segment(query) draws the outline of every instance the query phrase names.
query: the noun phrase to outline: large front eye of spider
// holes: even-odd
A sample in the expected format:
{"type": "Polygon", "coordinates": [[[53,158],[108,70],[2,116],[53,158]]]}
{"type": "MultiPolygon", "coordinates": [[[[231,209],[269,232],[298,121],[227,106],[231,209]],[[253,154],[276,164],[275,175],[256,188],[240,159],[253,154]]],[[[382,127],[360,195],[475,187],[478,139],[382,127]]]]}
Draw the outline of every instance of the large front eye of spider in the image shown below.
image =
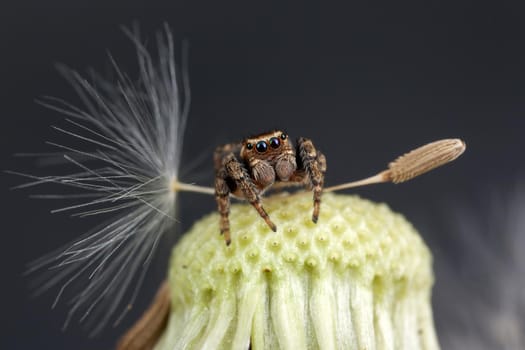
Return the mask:
{"type": "Polygon", "coordinates": [[[256,149],[259,153],[263,153],[267,151],[268,147],[268,144],[264,141],[258,141],[255,147],[256,147],[256,149]]]}
{"type": "Polygon", "coordinates": [[[279,147],[280,145],[280,140],[276,137],[272,137],[271,139],[270,137],[269,143],[271,147],[275,149],[279,147]]]}

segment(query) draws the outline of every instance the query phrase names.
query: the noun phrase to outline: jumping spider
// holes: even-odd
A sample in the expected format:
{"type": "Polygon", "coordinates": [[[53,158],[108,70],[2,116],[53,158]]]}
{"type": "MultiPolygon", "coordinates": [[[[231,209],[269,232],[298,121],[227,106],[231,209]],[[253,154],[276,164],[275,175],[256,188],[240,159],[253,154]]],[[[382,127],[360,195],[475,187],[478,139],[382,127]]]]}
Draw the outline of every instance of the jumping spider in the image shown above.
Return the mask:
{"type": "Polygon", "coordinates": [[[217,148],[214,154],[215,173],[215,194],[221,219],[220,224],[220,231],[224,236],[227,245],[231,243],[229,218],[230,202],[230,194],[236,197],[246,199],[257,211],[271,229],[275,232],[277,227],[271,220],[262,205],[260,195],[275,184],[280,186],[293,185],[305,185],[313,191],[313,208],[312,221],[316,224],[319,214],[321,197],[326,169],[326,158],[322,153],[316,150],[311,140],[300,137],[294,147],[286,133],[277,130],[247,138],[240,143],[233,143],[224,145],[217,148]]]}

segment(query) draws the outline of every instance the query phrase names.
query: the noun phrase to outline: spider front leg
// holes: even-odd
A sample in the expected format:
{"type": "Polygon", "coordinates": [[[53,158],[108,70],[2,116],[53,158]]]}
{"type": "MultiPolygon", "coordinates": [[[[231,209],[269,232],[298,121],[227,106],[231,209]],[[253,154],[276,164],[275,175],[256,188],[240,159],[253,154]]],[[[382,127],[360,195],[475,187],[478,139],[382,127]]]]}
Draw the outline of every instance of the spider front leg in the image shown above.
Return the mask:
{"type": "Polygon", "coordinates": [[[230,205],[230,189],[227,183],[227,175],[225,170],[221,168],[221,170],[217,172],[215,182],[215,195],[218,206],[218,210],[220,215],[220,234],[224,236],[225,241],[228,246],[231,242],[230,229],[229,219],[230,205]]]}
{"type": "Polygon", "coordinates": [[[215,187],[215,191],[221,217],[220,227],[221,229],[221,234],[224,234],[225,240],[227,245],[231,243],[229,220],[228,218],[229,214],[230,201],[229,194],[231,193],[245,198],[257,211],[271,229],[275,232],[277,227],[270,219],[263,207],[256,187],[253,183],[245,167],[238,161],[232,152],[224,157],[223,164],[223,168],[217,172],[215,187]]]}
{"type": "Polygon", "coordinates": [[[236,185],[234,184],[228,184],[228,174],[224,165],[224,160],[226,155],[231,155],[240,148],[239,144],[232,143],[217,147],[214,153],[215,181],[215,197],[218,205],[218,209],[220,216],[220,233],[223,235],[227,245],[231,243],[229,218],[230,206],[230,193],[236,189],[229,188],[236,185]]]}
{"type": "Polygon", "coordinates": [[[321,152],[317,151],[311,140],[304,138],[300,138],[298,141],[298,153],[305,171],[308,176],[309,184],[313,192],[313,207],[312,222],[317,223],[319,215],[321,198],[324,182],[324,175],[326,171],[326,158],[321,152]]]}

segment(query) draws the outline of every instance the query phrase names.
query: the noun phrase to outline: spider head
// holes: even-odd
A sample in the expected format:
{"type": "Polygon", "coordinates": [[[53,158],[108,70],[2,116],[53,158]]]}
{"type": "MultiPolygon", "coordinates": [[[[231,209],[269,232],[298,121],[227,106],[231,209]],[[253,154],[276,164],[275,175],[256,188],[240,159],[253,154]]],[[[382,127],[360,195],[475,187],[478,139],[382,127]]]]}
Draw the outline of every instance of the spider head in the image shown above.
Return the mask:
{"type": "Polygon", "coordinates": [[[287,134],[284,131],[276,130],[271,132],[265,133],[248,138],[243,141],[240,155],[242,159],[249,162],[254,159],[270,161],[279,155],[292,149],[292,145],[287,134]]]}

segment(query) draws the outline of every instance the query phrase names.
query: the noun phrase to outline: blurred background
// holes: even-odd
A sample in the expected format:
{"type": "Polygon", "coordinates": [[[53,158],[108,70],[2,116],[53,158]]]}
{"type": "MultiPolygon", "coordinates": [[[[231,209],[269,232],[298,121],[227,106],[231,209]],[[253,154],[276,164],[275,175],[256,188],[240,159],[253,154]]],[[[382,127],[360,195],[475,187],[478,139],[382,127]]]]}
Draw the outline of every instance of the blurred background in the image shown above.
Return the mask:
{"type": "MultiPolygon", "coordinates": [[[[49,126],[60,123],[62,116],[35,103],[35,99],[47,94],[80,104],[72,89],[53,66],[61,62],[83,73],[92,68],[104,75],[110,71],[108,50],[129,76],[136,77],[136,58],[132,44],[119,29],[139,22],[143,37],[152,39],[165,22],[170,25],[177,43],[188,39],[192,105],[186,135],[183,165],[204,154],[204,161],[181,180],[208,186],[214,182],[211,156],[214,146],[238,140],[245,136],[275,128],[285,129],[293,137],[310,137],[328,159],[327,186],[372,175],[397,156],[417,146],[441,138],[459,137],[467,142],[467,152],[456,162],[402,185],[383,184],[351,191],[364,197],[387,203],[414,223],[435,254],[436,284],[434,291],[435,317],[443,348],[459,349],[471,339],[488,348],[520,349],[508,339],[523,339],[525,312],[525,263],[518,253],[524,248],[525,180],[525,68],[525,7],[521,1],[426,1],[422,2],[360,1],[334,5],[323,2],[169,1],[25,1],[3,5],[0,14],[0,115],[2,119],[0,157],[4,169],[45,175],[46,170],[33,161],[11,156],[19,152],[45,152],[53,149],[44,143],[58,136],[49,126]],[[497,312],[497,326],[480,322],[497,312]],[[500,348],[500,335],[507,344],[500,348]]],[[[3,299],[1,349],[109,349],[149,302],[165,272],[170,244],[166,243],[152,267],[135,308],[122,324],[91,340],[78,324],[74,323],[65,331],[60,330],[67,311],[67,304],[50,309],[56,290],[32,300],[27,277],[22,276],[27,263],[57,248],[89,229],[97,220],[71,218],[66,214],[49,214],[50,210],[61,206],[55,202],[28,198],[33,190],[10,191],[26,180],[2,173],[1,197],[3,250],[1,257],[3,299]]],[[[180,234],[196,219],[216,208],[213,197],[184,194],[180,202],[180,234]]]]}

